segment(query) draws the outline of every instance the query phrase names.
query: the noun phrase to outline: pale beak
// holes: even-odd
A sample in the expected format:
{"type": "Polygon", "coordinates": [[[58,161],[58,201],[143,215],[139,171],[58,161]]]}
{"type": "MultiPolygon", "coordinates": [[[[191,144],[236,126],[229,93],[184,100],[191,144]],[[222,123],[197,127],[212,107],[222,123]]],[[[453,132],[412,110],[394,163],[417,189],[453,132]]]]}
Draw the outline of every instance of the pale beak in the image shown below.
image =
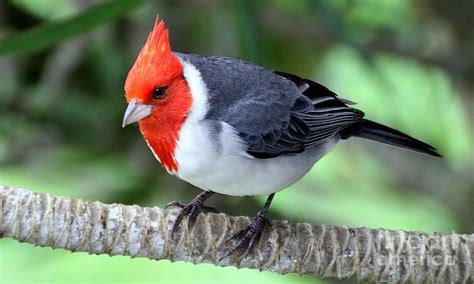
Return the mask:
{"type": "Polygon", "coordinates": [[[122,127],[124,127],[130,124],[138,121],[150,115],[152,110],[152,106],[151,105],[141,104],[138,100],[134,99],[132,99],[128,105],[128,106],[125,112],[123,120],[122,127]]]}

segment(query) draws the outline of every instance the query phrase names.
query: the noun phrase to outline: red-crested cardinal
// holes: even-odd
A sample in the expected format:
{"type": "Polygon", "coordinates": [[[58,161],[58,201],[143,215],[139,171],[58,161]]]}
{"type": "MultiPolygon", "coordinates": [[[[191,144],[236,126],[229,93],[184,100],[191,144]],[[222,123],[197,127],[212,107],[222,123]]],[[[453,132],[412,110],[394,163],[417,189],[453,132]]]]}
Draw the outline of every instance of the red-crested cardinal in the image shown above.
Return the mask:
{"type": "Polygon", "coordinates": [[[349,106],[351,102],[341,98],[325,87],[313,81],[283,72],[274,72],[249,62],[231,58],[177,53],[171,51],[167,31],[163,22],[157,19],[155,25],[126,79],[125,94],[128,105],[123,120],[123,127],[137,121],[143,137],[156,158],[168,172],[204,190],[187,205],[182,206],[173,227],[174,232],[184,216],[188,216],[190,225],[201,211],[210,209],[202,203],[214,193],[238,196],[253,195],[268,195],[267,201],[248,227],[234,235],[238,243],[224,257],[246,246],[249,251],[260,235],[266,223],[265,216],[275,193],[296,182],[310,170],[315,163],[339,142],[354,137],[364,138],[435,156],[440,156],[435,148],[396,130],[363,118],[364,112],[349,106]]]}

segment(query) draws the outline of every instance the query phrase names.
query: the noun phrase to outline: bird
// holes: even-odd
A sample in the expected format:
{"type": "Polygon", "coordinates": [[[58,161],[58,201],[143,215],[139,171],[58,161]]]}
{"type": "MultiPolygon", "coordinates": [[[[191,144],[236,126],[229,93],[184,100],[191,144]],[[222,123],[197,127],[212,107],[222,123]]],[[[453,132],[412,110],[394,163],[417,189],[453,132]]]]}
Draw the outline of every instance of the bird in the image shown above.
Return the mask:
{"type": "Polygon", "coordinates": [[[187,54],[171,51],[169,33],[163,21],[157,17],[153,28],[125,80],[125,97],[128,104],[123,118],[122,127],[137,122],[142,136],[156,158],[167,172],[201,189],[201,193],[185,205],[175,201],[171,202],[167,206],[178,206],[179,210],[172,229],[174,234],[185,216],[192,225],[200,212],[216,212],[214,208],[205,206],[205,201],[216,193],[234,196],[268,195],[266,202],[249,224],[230,238],[236,243],[223,257],[229,256],[238,250],[250,251],[258,240],[267,223],[266,215],[276,193],[288,187],[303,177],[315,163],[332,150],[339,143],[353,137],[371,140],[434,156],[441,157],[437,150],[430,145],[392,128],[364,118],[364,112],[353,107],[353,102],[339,97],[325,86],[311,80],[285,72],[273,71],[247,61],[227,57],[187,54]]]}

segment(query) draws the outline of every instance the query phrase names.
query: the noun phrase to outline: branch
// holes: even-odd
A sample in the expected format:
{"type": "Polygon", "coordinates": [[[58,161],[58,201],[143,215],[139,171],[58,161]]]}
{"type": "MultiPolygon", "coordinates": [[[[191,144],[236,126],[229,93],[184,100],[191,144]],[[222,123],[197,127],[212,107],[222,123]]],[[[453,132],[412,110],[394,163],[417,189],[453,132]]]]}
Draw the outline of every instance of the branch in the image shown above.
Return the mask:
{"type": "Polygon", "coordinates": [[[161,209],[157,207],[147,208],[117,204],[105,204],[30,192],[26,190],[0,185],[0,237],[7,237],[37,245],[96,254],[122,255],[198,263],[210,263],[221,266],[245,267],[284,273],[310,274],[325,277],[349,278],[367,281],[461,283],[474,281],[473,257],[474,253],[474,233],[470,235],[410,232],[380,229],[354,228],[275,221],[272,226],[266,228],[254,252],[246,256],[237,254],[223,260],[218,261],[233,244],[225,242],[231,235],[249,223],[249,217],[230,217],[224,214],[201,214],[192,228],[187,230],[187,220],[184,220],[179,233],[172,240],[169,234],[176,212],[161,209]]]}

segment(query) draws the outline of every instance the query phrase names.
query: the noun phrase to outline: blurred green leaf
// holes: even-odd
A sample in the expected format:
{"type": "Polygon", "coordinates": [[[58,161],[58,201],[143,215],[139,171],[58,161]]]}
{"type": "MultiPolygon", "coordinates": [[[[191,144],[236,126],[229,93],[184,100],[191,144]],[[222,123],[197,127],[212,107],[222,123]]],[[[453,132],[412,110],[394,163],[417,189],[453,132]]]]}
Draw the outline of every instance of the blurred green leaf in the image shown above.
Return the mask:
{"type": "Polygon", "coordinates": [[[297,1],[291,0],[273,0],[273,3],[278,7],[286,11],[289,11],[302,14],[306,13],[310,3],[313,0],[301,0],[297,1]]]}
{"type": "Polygon", "coordinates": [[[256,2],[247,0],[237,0],[232,2],[234,8],[233,11],[233,15],[236,21],[240,23],[236,26],[241,46],[241,57],[248,60],[258,63],[260,59],[259,48],[259,38],[257,34],[258,30],[256,22],[255,7],[256,2]]]}
{"type": "Polygon", "coordinates": [[[104,200],[114,195],[127,190],[140,180],[140,173],[132,167],[128,166],[130,162],[125,155],[120,155],[112,153],[105,155],[99,155],[89,148],[73,147],[59,147],[51,150],[42,149],[34,153],[27,163],[20,166],[5,166],[1,168],[0,175],[0,184],[4,184],[27,188],[40,192],[46,192],[57,195],[69,196],[79,198],[104,200]],[[129,169],[123,172],[124,167],[129,169]]]}
{"type": "Polygon", "coordinates": [[[41,18],[48,19],[50,20],[72,15],[76,11],[74,4],[72,0],[34,0],[36,1],[28,0],[11,0],[14,4],[41,18]]]}
{"type": "Polygon", "coordinates": [[[365,111],[369,119],[373,119],[399,129],[435,146],[452,162],[470,163],[470,146],[473,143],[466,111],[447,74],[439,69],[427,66],[405,58],[384,54],[380,54],[374,57],[371,64],[363,59],[355,50],[344,47],[335,47],[326,54],[320,69],[320,75],[325,84],[341,96],[358,102],[357,107],[365,111]]]}
{"type": "Polygon", "coordinates": [[[50,22],[44,24],[21,33],[12,36],[0,42],[0,56],[10,54],[18,54],[31,52],[46,48],[79,34],[86,32],[99,25],[109,21],[128,12],[143,2],[139,0],[117,0],[94,6],[72,18],[50,22]]]}
{"type": "Polygon", "coordinates": [[[370,29],[388,29],[397,30],[405,27],[412,22],[413,13],[412,12],[412,7],[413,3],[411,1],[403,0],[386,0],[382,1],[374,0],[358,0],[353,2],[348,6],[350,7],[347,11],[347,17],[351,27],[356,28],[359,33],[364,29],[361,28],[370,29]]]}

